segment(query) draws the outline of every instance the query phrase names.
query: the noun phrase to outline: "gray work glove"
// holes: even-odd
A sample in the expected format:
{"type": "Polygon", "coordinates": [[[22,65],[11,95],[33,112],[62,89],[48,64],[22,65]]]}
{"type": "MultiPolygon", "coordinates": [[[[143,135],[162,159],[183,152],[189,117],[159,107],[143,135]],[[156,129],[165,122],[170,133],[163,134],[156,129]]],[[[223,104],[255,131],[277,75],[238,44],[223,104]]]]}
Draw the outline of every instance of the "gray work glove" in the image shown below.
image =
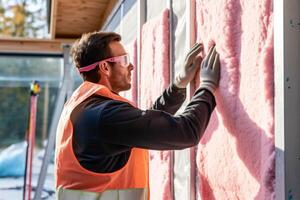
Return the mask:
{"type": "Polygon", "coordinates": [[[177,87],[181,88],[185,88],[191,80],[193,80],[195,75],[197,71],[200,67],[200,61],[201,57],[196,57],[203,49],[203,45],[198,43],[195,43],[188,53],[185,59],[182,70],[180,72],[175,78],[174,83],[177,87]]]}
{"type": "Polygon", "coordinates": [[[201,65],[200,74],[200,88],[204,88],[208,90],[213,93],[215,92],[219,85],[220,75],[220,62],[219,55],[216,51],[216,49],[214,45],[210,50],[208,54],[203,61],[201,65]]]}

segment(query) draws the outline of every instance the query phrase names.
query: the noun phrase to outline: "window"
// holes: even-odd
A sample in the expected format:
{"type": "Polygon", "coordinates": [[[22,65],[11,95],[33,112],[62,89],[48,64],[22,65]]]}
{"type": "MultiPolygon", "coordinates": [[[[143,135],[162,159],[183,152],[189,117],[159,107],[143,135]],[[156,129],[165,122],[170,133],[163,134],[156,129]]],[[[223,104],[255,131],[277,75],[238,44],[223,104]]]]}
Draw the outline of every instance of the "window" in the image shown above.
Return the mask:
{"type": "Polygon", "coordinates": [[[62,79],[63,58],[59,57],[30,56],[0,55],[0,105],[0,149],[14,143],[22,141],[25,139],[25,134],[28,127],[30,88],[31,82],[35,80],[40,82],[41,87],[41,91],[38,97],[38,104],[36,130],[36,144],[41,145],[43,140],[47,137],[48,132],[57,97],[58,89],[62,79]]]}

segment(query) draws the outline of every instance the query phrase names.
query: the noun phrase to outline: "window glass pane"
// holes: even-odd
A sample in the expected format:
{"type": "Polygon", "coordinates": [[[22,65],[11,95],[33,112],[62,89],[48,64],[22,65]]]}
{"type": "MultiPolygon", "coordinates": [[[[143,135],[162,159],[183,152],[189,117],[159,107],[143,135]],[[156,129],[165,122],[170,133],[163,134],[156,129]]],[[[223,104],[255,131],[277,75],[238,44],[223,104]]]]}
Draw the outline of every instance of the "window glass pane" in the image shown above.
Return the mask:
{"type": "Polygon", "coordinates": [[[162,13],[163,10],[167,7],[168,1],[162,0],[146,0],[146,19],[147,21],[151,19],[156,17],[157,16],[162,13]]]}
{"type": "Polygon", "coordinates": [[[28,86],[33,80],[37,80],[42,82],[47,82],[53,86],[57,86],[61,77],[62,73],[62,58],[56,58],[34,57],[25,57],[17,56],[19,57],[11,56],[0,56],[0,85],[3,86],[7,85],[14,86],[28,86]]]}
{"type": "Polygon", "coordinates": [[[41,91],[38,97],[38,101],[36,131],[36,144],[40,146],[43,140],[47,137],[55,105],[57,99],[58,89],[60,85],[62,77],[62,58],[29,57],[27,56],[0,56],[0,118],[0,149],[14,143],[19,142],[24,140],[28,125],[30,90],[30,83],[35,80],[40,82],[41,87],[41,91]]]}
{"type": "Polygon", "coordinates": [[[72,71],[72,79],[74,84],[73,86],[73,90],[75,90],[83,81],[82,76],[81,78],[80,74],[75,66],[73,64],[72,71]]]}
{"type": "Polygon", "coordinates": [[[137,34],[137,2],[134,0],[126,0],[122,5],[122,9],[123,19],[121,23],[122,31],[121,36],[122,34],[122,43],[126,45],[127,44],[131,42],[136,38],[137,34]]]}
{"type": "Polygon", "coordinates": [[[120,28],[121,18],[121,9],[119,8],[116,12],[112,18],[110,22],[104,30],[105,31],[112,31],[120,34],[121,30],[120,28]]]}

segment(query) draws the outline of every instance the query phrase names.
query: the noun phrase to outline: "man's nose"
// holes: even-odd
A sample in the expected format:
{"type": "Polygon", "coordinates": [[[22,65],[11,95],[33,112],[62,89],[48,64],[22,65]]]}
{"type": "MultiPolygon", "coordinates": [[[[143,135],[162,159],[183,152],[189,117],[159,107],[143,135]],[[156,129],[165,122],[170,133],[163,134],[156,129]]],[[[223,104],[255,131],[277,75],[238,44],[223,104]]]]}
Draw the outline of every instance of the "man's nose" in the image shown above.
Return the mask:
{"type": "Polygon", "coordinates": [[[132,63],[130,63],[128,67],[128,68],[130,71],[134,69],[134,67],[132,63]]]}

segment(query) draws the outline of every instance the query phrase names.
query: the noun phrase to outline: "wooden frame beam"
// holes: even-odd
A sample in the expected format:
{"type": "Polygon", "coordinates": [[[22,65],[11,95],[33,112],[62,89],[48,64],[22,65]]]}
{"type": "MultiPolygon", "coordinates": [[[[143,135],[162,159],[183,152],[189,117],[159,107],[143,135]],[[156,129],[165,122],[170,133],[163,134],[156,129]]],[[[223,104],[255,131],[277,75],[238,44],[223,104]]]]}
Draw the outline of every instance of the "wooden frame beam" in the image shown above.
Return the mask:
{"type": "MultiPolygon", "coordinates": [[[[194,0],[186,0],[186,13],[188,13],[187,18],[186,28],[187,42],[188,49],[190,49],[196,41],[195,29],[196,29],[195,25],[196,17],[196,1],[194,0]]],[[[197,187],[196,182],[197,182],[196,178],[197,174],[196,153],[196,148],[191,146],[190,151],[190,190],[189,192],[190,196],[189,200],[196,200],[197,196],[197,187]]],[[[189,100],[191,100],[194,93],[196,89],[195,86],[195,80],[192,80],[188,86],[187,92],[189,100]]]]}
{"type": "Polygon", "coordinates": [[[51,12],[49,13],[51,13],[50,17],[51,15],[50,24],[50,35],[51,39],[55,39],[56,33],[56,29],[57,13],[57,8],[58,0],[51,0],[51,12]]]}
{"type": "Polygon", "coordinates": [[[13,53],[62,53],[63,51],[61,45],[64,44],[70,44],[74,42],[74,40],[66,39],[55,40],[45,39],[36,39],[16,38],[0,38],[0,42],[1,44],[0,48],[0,52],[8,53],[12,52],[13,53]]]}
{"type": "Polygon", "coordinates": [[[291,0],[289,1],[274,1],[274,72],[275,92],[274,101],[275,111],[274,115],[275,119],[275,148],[276,156],[275,195],[275,199],[278,200],[285,199],[292,200],[300,199],[300,191],[299,187],[300,183],[300,170],[299,172],[300,164],[300,135],[299,137],[300,127],[299,121],[300,111],[299,107],[300,95],[300,80],[299,75],[300,71],[299,67],[300,63],[300,40],[299,36],[300,30],[300,4],[299,0],[291,0]]]}
{"type": "MultiPolygon", "coordinates": [[[[175,37],[174,39],[173,14],[173,0],[168,0],[167,2],[167,6],[166,6],[169,10],[169,70],[170,84],[173,83],[174,79],[174,70],[175,72],[174,65],[174,46],[175,48],[174,41],[175,37]]],[[[175,198],[174,176],[174,168],[175,158],[175,154],[174,150],[170,150],[170,170],[169,174],[170,180],[170,187],[171,199],[174,200],[175,198]]]]}

